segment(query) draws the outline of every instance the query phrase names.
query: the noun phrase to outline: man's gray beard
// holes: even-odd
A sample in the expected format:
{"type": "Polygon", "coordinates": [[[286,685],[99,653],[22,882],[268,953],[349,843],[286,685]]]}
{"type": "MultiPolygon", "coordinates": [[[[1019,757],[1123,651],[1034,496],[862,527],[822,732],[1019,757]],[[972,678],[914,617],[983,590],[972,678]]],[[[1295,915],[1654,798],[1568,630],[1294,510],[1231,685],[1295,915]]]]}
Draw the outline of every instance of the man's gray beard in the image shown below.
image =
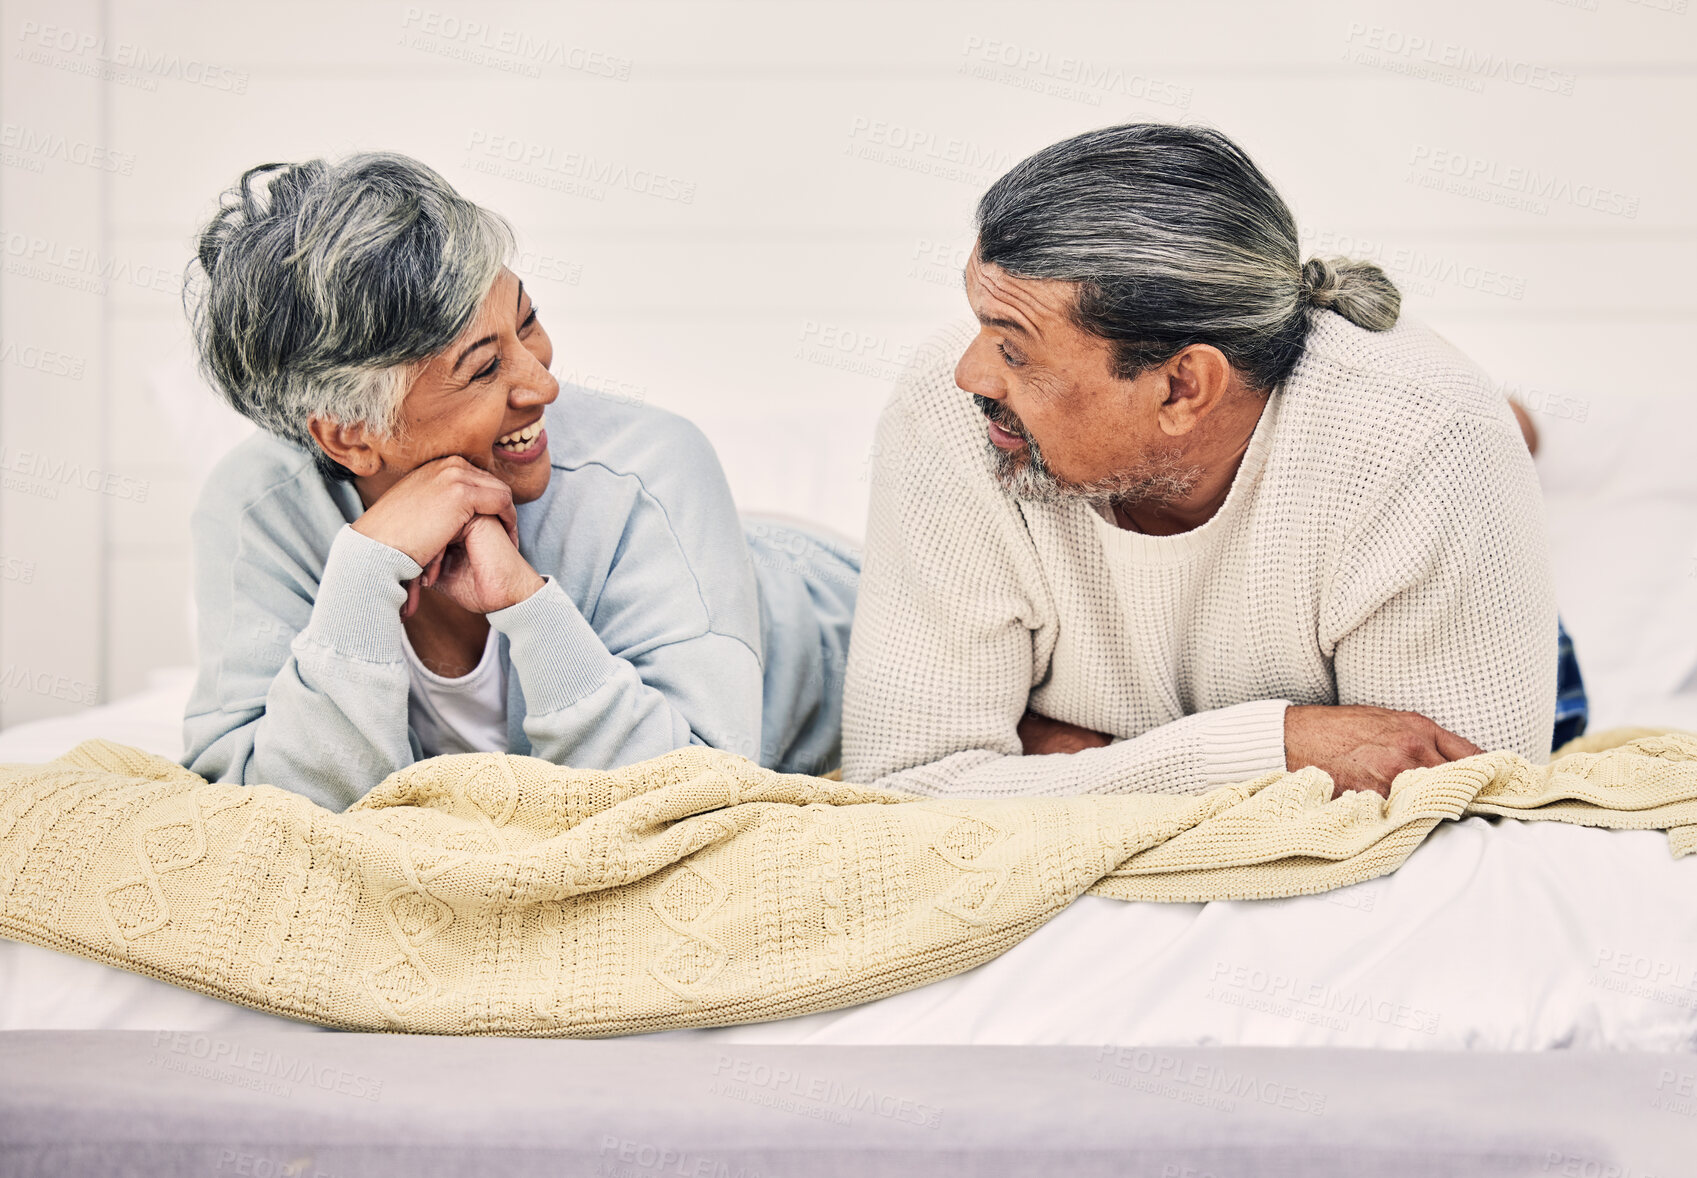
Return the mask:
{"type": "Polygon", "coordinates": [[[1169,452],[1147,458],[1137,468],[1085,483],[1062,480],[1048,468],[1034,439],[1027,438],[1024,453],[1004,450],[985,438],[996,478],[1005,490],[1022,500],[1041,503],[1087,502],[1093,506],[1158,506],[1181,500],[1193,491],[1204,473],[1200,465],[1184,464],[1177,453],[1169,452]]]}

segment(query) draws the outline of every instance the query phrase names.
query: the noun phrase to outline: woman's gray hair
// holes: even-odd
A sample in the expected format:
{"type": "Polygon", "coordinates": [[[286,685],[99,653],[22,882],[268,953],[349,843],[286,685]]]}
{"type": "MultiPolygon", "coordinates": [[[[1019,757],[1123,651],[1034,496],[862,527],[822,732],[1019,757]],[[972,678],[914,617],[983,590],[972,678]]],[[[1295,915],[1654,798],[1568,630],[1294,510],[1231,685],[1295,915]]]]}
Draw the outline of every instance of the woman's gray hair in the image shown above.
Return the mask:
{"type": "Polygon", "coordinates": [[[250,169],[223,195],[218,212],[199,234],[197,257],[190,265],[184,291],[203,371],[233,407],[263,428],[308,450],[328,478],[354,477],[322,451],[307,428],[314,415],[395,436],[411,366],[449,346],[469,325],[513,247],[512,231],[500,217],[460,197],[439,174],[408,156],[365,152],[340,161],[266,164],[250,169]]]}
{"type": "Polygon", "coordinates": [[[1047,147],[1019,163],[991,186],[977,205],[978,259],[1020,277],[1079,283],[1075,320],[1082,329],[1113,343],[1115,375],[1127,380],[1196,343],[1217,347],[1254,389],[1271,390],[1285,379],[1300,357],[1315,313],[1326,308],[1371,331],[1388,330],[1398,319],[1401,294],[1380,268],[1368,262],[1342,259],[1300,261],[1297,228],[1286,204],[1246,154],[1224,135],[1210,129],[1155,123],[1133,123],[1089,132],[1047,147]]]}

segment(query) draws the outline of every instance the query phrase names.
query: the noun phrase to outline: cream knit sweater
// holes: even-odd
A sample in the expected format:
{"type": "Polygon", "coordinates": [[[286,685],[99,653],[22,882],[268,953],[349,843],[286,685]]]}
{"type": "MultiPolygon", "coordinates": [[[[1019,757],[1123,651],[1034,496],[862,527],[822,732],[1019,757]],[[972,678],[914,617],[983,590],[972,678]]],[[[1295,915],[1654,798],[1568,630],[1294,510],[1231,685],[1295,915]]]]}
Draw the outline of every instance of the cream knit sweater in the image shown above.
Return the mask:
{"type": "Polygon", "coordinates": [[[1389,332],[1370,333],[1329,312],[1319,315],[1301,362],[1267,404],[1223,507],[1206,525],[1163,538],[1122,531],[1087,504],[1018,503],[996,484],[985,456],[985,420],[952,375],[970,332],[956,329],[923,351],[902,379],[878,429],[865,564],[846,677],[844,779],[937,796],[994,796],[1137,792],[1194,793],[1284,768],[1283,717],[1287,704],[1370,704],[1420,712],[1482,746],[1547,761],[1555,700],[1555,607],[1536,475],[1506,402],[1475,366],[1430,331],[1405,321],[1389,332]],[[1115,736],[1113,745],[1074,754],[1022,758],[1016,726],[1025,709],[1115,736]]]}

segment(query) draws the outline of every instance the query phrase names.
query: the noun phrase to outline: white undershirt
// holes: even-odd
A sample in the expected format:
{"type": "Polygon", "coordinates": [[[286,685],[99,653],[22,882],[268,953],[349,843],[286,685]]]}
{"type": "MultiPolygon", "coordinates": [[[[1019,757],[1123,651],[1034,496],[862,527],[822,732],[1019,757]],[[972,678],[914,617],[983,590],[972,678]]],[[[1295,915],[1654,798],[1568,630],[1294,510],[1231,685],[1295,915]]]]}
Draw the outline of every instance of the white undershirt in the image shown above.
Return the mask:
{"type": "Polygon", "coordinates": [[[411,678],[408,700],[408,722],[418,736],[425,756],[487,751],[504,752],[508,750],[506,719],[507,669],[499,654],[498,632],[492,625],[479,664],[461,678],[445,678],[425,668],[403,632],[403,640],[411,678]]]}

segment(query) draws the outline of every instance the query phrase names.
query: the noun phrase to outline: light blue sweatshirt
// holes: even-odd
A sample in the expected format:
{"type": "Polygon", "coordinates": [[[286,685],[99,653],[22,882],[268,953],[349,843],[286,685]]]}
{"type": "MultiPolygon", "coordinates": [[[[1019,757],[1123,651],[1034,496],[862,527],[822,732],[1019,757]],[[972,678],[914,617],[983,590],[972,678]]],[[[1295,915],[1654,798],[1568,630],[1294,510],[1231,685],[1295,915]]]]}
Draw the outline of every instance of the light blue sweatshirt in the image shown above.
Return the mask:
{"type": "MultiPolygon", "coordinates": [[[[783,771],[822,772],[839,764],[842,681],[859,573],[857,550],[777,520],[740,519],[713,449],[695,426],[673,414],[564,385],[546,414],[552,473],[544,496],[517,509],[521,553],[549,581],[528,600],[488,615],[507,666],[508,751],[576,767],[613,768],[694,743],[736,752],[783,771]]],[[[408,725],[409,673],[400,614],[407,581],[422,571],[411,557],[346,526],[364,511],[354,485],[324,478],[305,450],[260,432],[232,450],[211,473],[192,517],[200,671],[185,716],[185,766],[212,780],[276,784],[341,811],[390,773],[423,757],[419,737],[408,725]]]]}

